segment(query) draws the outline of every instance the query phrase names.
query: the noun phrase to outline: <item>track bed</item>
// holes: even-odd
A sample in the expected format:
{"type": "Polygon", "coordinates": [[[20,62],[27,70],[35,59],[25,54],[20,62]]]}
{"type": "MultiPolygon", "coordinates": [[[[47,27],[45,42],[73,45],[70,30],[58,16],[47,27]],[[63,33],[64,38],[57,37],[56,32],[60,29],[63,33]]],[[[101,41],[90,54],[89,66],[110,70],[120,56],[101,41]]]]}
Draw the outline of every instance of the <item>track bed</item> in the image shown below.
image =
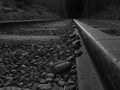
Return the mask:
{"type": "Polygon", "coordinates": [[[78,90],[78,81],[77,76],[76,61],[76,57],[80,56],[82,55],[82,51],[80,49],[81,45],[80,38],[79,36],[75,34],[75,29],[74,31],[75,26],[71,20],[64,20],[66,21],[61,21],[55,22],[57,21],[47,23],[43,22],[43,23],[39,22],[35,23],[23,24],[5,25],[1,25],[0,28],[0,40],[1,38],[0,45],[0,90],[9,90],[7,89],[14,90],[12,89],[17,90],[17,89],[22,90],[78,90]]]}

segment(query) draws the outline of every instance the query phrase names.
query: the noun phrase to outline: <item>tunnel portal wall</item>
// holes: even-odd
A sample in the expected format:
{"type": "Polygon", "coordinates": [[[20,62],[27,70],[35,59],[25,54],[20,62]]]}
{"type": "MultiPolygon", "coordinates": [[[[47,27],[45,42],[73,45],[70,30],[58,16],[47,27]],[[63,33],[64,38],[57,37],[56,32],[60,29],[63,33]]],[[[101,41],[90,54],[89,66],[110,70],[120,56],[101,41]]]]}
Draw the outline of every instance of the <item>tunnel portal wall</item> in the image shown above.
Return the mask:
{"type": "MultiPolygon", "coordinates": [[[[88,17],[88,16],[96,14],[97,12],[101,10],[107,5],[113,1],[114,0],[84,0],[84,1],[84,5],[85,4],[83,9],[84,9],[82,13],[82,14],[84,17],[88,17]]],[[[68,12],[67,7],[69,7],[65,5],[68,5],[65,3],[68,3],[72,1],[72,2],[77,0],[44,0],[42,1],[44,1],[43,5],[45,6],[51,11],[60,15],[64,17],[67,17],[68,16],[68,12]]],[[[78,0],[79,1],[83,1],[83,0],[78,0]]],[[[70,3],[69,6],[70,7],[71,7],[70,3]]]]}
{"type": "Polygon", "coordinates": [[[46,7],[51,11],[64,17],[66,17],[67,16],[67,12],[65,6],[65,0],[44,0],[42,4],[46,7]]]}
{"type": "Polygon", "coordinates": [[[104,10],[105,6],[106,7],[114,1],[112,0],[85,0],[85,5],[84,16],[87,17],[95,14],[100,11],[104,10]]]}

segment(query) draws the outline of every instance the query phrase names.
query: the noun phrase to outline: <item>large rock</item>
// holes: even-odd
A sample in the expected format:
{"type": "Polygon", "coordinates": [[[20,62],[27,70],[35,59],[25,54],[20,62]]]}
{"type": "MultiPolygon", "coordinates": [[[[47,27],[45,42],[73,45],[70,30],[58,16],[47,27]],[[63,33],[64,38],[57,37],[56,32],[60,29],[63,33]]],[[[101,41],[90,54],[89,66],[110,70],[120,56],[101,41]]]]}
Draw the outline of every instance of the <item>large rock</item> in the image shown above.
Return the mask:
{"type": "Polygon", "coordinates": [[[63,62],[59,64],[58,64],[52,68],[58,73],[63,73],[69,71],[71,69],[72,63],[70,62],[63,62]]]}

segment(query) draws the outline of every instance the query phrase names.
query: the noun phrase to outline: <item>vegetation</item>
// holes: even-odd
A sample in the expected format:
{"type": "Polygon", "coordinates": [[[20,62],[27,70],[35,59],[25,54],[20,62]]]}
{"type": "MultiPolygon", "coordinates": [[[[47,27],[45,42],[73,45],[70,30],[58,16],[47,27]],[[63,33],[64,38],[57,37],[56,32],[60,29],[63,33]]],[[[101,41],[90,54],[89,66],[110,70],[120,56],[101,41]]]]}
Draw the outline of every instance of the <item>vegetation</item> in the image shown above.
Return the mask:
{"type": "Polygon", "coordinates": [[[26,20],[30,19],[28,20],[33,19],[52,19],[61,18],[61,17],[55,14],[50,12],[47,8],[43,7],[42,4],[43,4],[45,0],[44,1],[42,0],[0,0],[0,20],[26,20]]]}
{"type": "Polygon", "coordinates": [[[90,17],[88,17],[88,18],[92,19],[90,18],[95,19],[101,19],[114,20],[120,20],[120,1],[118,0],[111,0],[112,2],[105,6],[106,8],[102,11],[98,13],[97,14],[90,17]]]}

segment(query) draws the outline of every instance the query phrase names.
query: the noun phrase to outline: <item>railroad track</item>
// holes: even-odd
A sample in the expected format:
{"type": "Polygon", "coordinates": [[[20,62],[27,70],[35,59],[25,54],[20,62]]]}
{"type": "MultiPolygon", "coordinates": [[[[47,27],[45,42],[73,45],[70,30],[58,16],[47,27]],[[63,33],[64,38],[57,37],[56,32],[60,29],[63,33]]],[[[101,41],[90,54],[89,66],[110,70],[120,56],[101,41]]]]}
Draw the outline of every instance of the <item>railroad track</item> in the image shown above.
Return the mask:
{"type": "Polygon", "coordinates": [[[92,20],[83,20],[83,23],[78,20],[74,20],[78,26],[80,34],[83,40],[84,44],[86,47],[92,58],[93,58],[92,61],[94,64],[94,65],[99,73],[100,76],[103,82],[106,87],[107,90],[111,90],[110,89],[114,90],[118,90],[120,89],[119,82],[120,84],[119,72],[120,68],[118,67],[120,66],[119,64],[120,50],[119,52],[120,40],[120,36],[119,21],[110,21],[92,20]]]}
{"type": "Polygon", "coordinates": [[[77,46],[80,45],[80,37],[75,34],[74,29],[73,21],[71,20],[60,20],[58,21],[53,21],[33,22],[13,23],[7,24],[9,23],[0,26],[1,35],[0,36],[0,43],[1,53],[0,58],[1,56],[0,67],[1,72],[0,77],[0,85],[1,89],[17,89],[42,90],[62,90],[73,89],[78,90],[77,75],[76,76],[77,70],[76,72],[75,58],[81,55],[83,53],[80,49],[81,46],[77,46]]]}
{"type": "MultiPolygon", "coordinates": [[[[111,23],[107,21],[93,20],[73,20],[69,19],[67,20],[60,20],[32,21],[24,21],[8,22],[4,22],[0,23],[0,80],[0,89],[3,90],[9,89],[14,90],[18,89],[29,90],[111,90],[109,89],[115,90],[119,90],[119,63],[115,63],[119,55],[115,57],[115,55],[119,54],[119,50],[115,51],[111,50],[112,45],[110,41],[113,38],[118,40],[119,36],[119,27],[118,22],[111,23]],[[109,40],[110,47],[105,42],[105,44],[100,40],[109,40]]],[[[119,43],[116,43],[119,41],[111,41],[113,42],[118,44],[117,46],[115,47],[119,48],[119,43]]],[[[112,48],[115,49],[117,48],[112,48]]]]}

